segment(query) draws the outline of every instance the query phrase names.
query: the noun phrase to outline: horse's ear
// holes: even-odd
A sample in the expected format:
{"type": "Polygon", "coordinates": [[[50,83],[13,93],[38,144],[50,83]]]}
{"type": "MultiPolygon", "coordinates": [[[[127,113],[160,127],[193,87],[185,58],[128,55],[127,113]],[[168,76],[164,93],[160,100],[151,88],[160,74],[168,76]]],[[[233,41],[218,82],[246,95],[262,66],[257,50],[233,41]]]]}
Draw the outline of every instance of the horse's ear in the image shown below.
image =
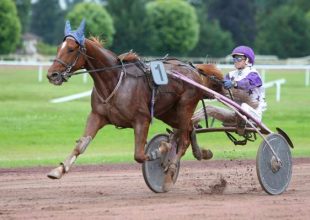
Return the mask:
{"type": "Polygon", "coordinates": [[[83,46],[84,45],[85,35],[84,37],[85,25],[85,20],[84,18],[80,24],[79,28],[76,30],[76,34],[78,38],[77,40],[79,43],[79,44],[83,46]]]}
{"type": "Polygon", "coordinates": [[[85,22],[86,24],[85,19],[83,19],[80,24],[79,29],[78,27],[77,32],[80,36],[84,35],[85,27],[85,22]]]}
{"type": "Polygon", "coordinates": [[[64,33],[66,37],[71,31],[71,27],[70,22],[68,19],[65,24],[65,28],[64,33]]]}

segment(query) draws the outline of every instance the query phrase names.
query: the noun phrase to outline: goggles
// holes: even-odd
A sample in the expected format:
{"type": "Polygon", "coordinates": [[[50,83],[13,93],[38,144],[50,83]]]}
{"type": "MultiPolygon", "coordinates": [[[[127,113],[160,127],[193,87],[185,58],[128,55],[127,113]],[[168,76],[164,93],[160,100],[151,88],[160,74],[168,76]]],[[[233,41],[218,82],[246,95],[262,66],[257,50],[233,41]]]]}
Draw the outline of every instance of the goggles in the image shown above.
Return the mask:
{"type": "Polygon", "coordinates": [[[244,57],[233,57],[233,62],[235,63],[238,62],[242,62],[240,61],[244,60],[246,59],[244,57]]]}

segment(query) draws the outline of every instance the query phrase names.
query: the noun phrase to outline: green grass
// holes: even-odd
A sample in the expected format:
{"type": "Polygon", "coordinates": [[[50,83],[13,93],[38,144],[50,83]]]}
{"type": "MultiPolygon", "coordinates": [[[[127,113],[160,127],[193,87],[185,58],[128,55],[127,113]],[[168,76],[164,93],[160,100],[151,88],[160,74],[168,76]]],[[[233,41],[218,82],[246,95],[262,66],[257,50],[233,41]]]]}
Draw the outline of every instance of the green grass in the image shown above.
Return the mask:
{"type": "MultiPolygon", "coordinates": [[[[62,161],[71,151],[75,145],[75,141],[80,137],[83,132],[87,116],[90,110],[90,97],[65,103],[55,104],[49,103],[51,99],[86,91],[92,89],[92,82],[89,77],[88,83],[83,83],[81,76],[72,77],[69,82],[62,86],[58,87],[49,84],[45,78],[43,82],[37,82],[37,68],[30,68],[1,67],[0,72],[0,167],[42,166],[55,165],[62,161]]],[[[278,126],[288,133],[296,146],[292,152],[294,157],[310,157],[309,133],[310,109],[310,87],[304,87],[304,72],[300,71],[267,71],[266,82],[284,77],[288,82],[281,87],[281,102],[275,102],[275,87],[266,90],[268,109],[264,116],[264,122],[272,131],[278,126]]],[[[133,156],[134,144],[133,129],[116,129],[112,126],[106,126],[101,130],[83,155],[78,158],[77,163],[83,164],[127,162],[134,162],[133,156]]],[[[255,158],[257,149],[261,141],[260,136],[256,142],[243,146],[234,146],[227,138],[224,133],[210,133],[198,135],[200,146],[211,148],[215,155],[215,159],[255,158]]],[[[162,122],[155,120],[149,132],[149,139],[155,134],[164,132],[166,127],[162,122]]],[[[193,159],[190,149],[184,157],[188,160],[193,159]]]]}

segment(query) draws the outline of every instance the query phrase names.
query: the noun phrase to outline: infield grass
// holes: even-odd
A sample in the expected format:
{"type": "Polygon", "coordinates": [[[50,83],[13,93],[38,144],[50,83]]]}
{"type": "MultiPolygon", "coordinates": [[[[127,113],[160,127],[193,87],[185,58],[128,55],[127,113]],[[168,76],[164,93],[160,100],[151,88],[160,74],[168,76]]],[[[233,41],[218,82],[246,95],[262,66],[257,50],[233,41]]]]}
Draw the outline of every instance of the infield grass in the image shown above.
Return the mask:
{"type": "MultiPolygon", "coordinates": [[[[52,86],[45,78],[42,83],[37,81],[37,67],[27,68],[1,66],[0,71],[0,167],[43,166],[55,165],[64,160],[75,146],[75,141],[82,135],[87,117],[90,110],[90,98],[88,97],[65,103],[53,104],[48,101],[52,99],[86,91],[92,89],[92,81],[89,77],[87,83],[83,83],[82,76],[72,77],[69,82],[60,87],[52,86]]],[[[294,157],[310,157],[310,135],[309,131],[310,111],[310,87],[306,87],[304,83],[304,71],[267,71],[266,82],[284,77],[287,81],[281,88],[281,101],[277,103],[275,99],[276,91],[275,87],[266,90],[268,108],[264,115],[264,122],[273,132],[277,126],[281,128],[291,137],[295,147],[292,151],[294,157]]],[[[133,158],[134,146],[133,129],[116,129],[112,126],[107,126],[101,129],[84,154],[77,159],[77,164],[97,164],[104,163],[135,162],[133,158]]],[[[198,134],[199,144],[203,147],[211,148],[214,153],[214,159],[232,159],[255,158],[257,149],[261,142],[261,138],[244,146],[234,146],[223,133],[198,134]]],[[[149,133],[149,139],[155,134],[164,132],[168,126],[155,119],[149,133]]],[[[193,159],[190,148],[185,156],[187,160],[193,159]]]]}

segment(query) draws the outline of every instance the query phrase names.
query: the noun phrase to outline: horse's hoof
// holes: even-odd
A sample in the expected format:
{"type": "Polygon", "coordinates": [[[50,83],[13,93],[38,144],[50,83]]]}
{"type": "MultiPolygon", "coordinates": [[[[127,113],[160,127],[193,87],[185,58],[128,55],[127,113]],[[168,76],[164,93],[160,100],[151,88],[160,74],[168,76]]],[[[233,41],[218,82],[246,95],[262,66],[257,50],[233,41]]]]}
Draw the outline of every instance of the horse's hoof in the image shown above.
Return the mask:
{"type": "Polygon", "coordinates": [[[164,181],[163,188],[164,192],[166,192],[170,191],[170,190],[174,184],[174,181],[173,181],[175,173],[177,168],[175,164],[170,164],[170,165],[165,176],[164,181]]]}
{"type": "Polygon", "coordinates": [[[192,154],[193,152],[193,155],[196,159],[200,161],[202,158],[203,160],[202,156],[203,158],[202,154],[202,150],[198,149],[193,149],[192,154]]]}
{"type": "Polygon", "coordinates": [[[144,163],[144,162],[149,160],[150,158],[150,157],[145,155],[141,156],[136,156],[135,154],[134,158],[136,162],[140,163],[144,163]]]}
{"type": "Polygon", "coordinates": [[[201,149],[202,157],[202,159],[207,160],[211,159],[213,156],[213,154],[211,150],[207,149],[208,150],[204,149],[201,149]]]}
{"type": "Polygon", "coordinates": [[[172,189],[173,183],[173,178],[172,174],[168,171],[169,172],[165,175],[163,187],[163,191],[166,192],[170,191],[171,187],[172,189]]]}
{"type": "Polygon", "coordinates": [[[59,179],[63,176],[64,172],[64,170],[63,166],[60,166],[56,168],[51,171],[47,174],[47,178],[48,177],[51,179],[59,179]]]}

